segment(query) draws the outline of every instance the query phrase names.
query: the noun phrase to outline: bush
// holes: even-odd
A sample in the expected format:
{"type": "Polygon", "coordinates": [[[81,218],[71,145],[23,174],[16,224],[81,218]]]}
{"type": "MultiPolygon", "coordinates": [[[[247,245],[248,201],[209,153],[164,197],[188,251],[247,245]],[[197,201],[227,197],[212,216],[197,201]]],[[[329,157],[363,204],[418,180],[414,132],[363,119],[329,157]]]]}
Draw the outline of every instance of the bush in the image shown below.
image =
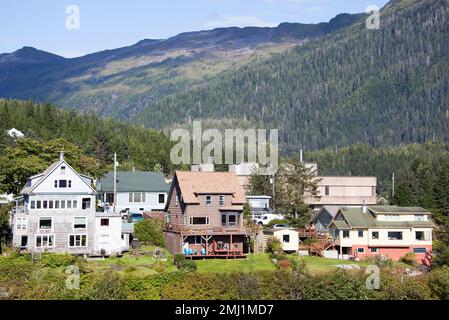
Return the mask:
{"type": "Polygon", "coordinates": [[[67,254],[42,253],[40,262],[42,266],[47,267],[53,268],[60,267],[66,267],[72,265],[76,263],[78,259],[74,255],[68,254],[67,254]]]}
{"type": "Polygon", "coordinates": [[[157,219],[146,219],[146,220],[139,222],[135,224],[135,235],[139,240],[141,242],[146,244],[150,244],[158,246],[165,247],[165,241],[163,231],[164,221],[157,219]]]}
{"type": "Polygon", "coordinates": [[[197,266],[195,262],[196,261],[190,260],[180,260],[178,264],[178,269],[186,271],[195,271],[197,270],[197,266]]]}
{"type": "Polygon", "coordinates": [[[127,299],[130,300],[157,300],[161,298],[157,289],[148,279],[128,276],[125,280],[126,285],[128,294],[127,299]]]}
{"type": "Polygon", "coordinates": [[[282,245],[279,239],[273,236],[274,237],[270,237],[267,241],[267,252],[269,253],[276,254],[280,254],[282,251],[282,245]]]}
{"type": "Polygon", "coordinates": [[[186,257],[182,254],[175,254],[174,257],[174,264],[179,270],[179,263],[186,260],[186,257]]]}
{"type": "Polygon", "coordinates": [[[292,262],[288,259],[284,259],[279,261],[278,262],[277,264],[279,268],[284,269],[288,269],[292,267],[292,262]]]}
{"type": "Polygon", "coordinates": [[[416,256],[414,253],[410,252],[411,253],[408,253],[402,257],[401,257],[399,261],[406,264],[411,266],[415,266],[417,265],[416,256]]]}
{"type": "Polygon", "coordinates": [[[105,273],[98,274],[91,276],[85,276],[82,280],[81,284],[83,288],[83,294],[82,298],[90,300],[123,300],[127,298],[129,294],[127,285],[123,278],[119,276],[117,272],[103,272],[105,273]]]}
{"type": "Polygon", "coordinates": [[[449,300],[449,266],[444,266],[437,269],[432,270],[430,274],[428,284],[430,288],[439,299],[449,300]]]}
{"type": "Polygon", "coordinates": [[[385,256],[381,255],[377,255],[375,256],[366,258],[365,261],[366,261],[377,266],[382,269],[383,268],[391,268],[393,265],[393,260],[385,256]]]}

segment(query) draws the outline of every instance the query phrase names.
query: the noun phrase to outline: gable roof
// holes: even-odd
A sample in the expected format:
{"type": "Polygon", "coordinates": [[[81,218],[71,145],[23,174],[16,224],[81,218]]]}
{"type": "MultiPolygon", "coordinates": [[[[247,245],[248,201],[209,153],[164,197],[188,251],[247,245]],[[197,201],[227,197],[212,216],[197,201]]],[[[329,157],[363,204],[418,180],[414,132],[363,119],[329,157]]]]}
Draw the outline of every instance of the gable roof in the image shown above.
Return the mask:
{"type": "Polygon", "coordinates": [[[194,204],[199,203],[197,195],[202,194],[232,194],[233,196],[232,204],[244,204],[246,201],[244,191],[236,174],[232,172],[198,172],[176,171],[176,182],[177,180],[183,198],[183,202],[189,204],[194,204]]]}
{"type": "Polygon", "coordinates": [[[351,228],[400,228],[423,227],[433,227],[434,223],[430,220],[426,221],[378,221],[374,216],[369,207],[364,213],[362,208],[343,208],[338,211],[342,214],[344,220],[337,220],[337,215],[332,222],[337,228],[341,229],[345,229],[346,225],[351,228]]]}
{"type": "MultiPolygon", "coordinates": [[[[163,173],[157,172],[129,171],[119,171],[117,174],[117,192],[163,192],[165,193],[169,191],[170,185],[166,183],[163,173]]],[[[98,192],[113,192],[113,171],[109,172],[102,178],[97,181],[97,188],[98,192]]]]}
{"type": "Polygon", "coordinates": [[[337,214],[341,206],[323,206],[322,208],[313,214],[310,220],[310,222],[314,221],[316,219],[324,212],[328,213],[333,219],[337,214]]]}
{"type": "Polygon", "coordinates": [[[34,185],[30,186],[25,185],[22,189],[20,193],[22,195],[31,194],[34,189],[38,186],[55,170],[59,167],[59,166],[64,164],[66,166],[71,170],[90,188],[93,193],[96,193],[95,189],[93,189],[91,185],[90,185],[83,179],[80,177],[84,177],[93,180],[93,178],[89,177],[90,176],[80,174],[69,165],[66,161],[62,159],[53,163],[45,170],[41,173],[32,176],[27,179],[31,180],[29,179],[34,179],[41,178],[34,183],[34,185]]]}

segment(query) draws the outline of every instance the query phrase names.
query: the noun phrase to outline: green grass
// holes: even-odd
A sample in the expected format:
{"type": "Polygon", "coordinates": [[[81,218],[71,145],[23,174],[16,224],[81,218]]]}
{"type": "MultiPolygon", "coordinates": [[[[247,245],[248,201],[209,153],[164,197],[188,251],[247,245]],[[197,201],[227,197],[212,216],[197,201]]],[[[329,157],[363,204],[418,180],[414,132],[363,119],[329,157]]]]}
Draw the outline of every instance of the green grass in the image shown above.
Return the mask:
{"type": "Polygon", "coordinates": [[[276,269],[274,265],[267,254],[249,254],[247,258],[239,259],[213,259],[197,260],[197,272],[215,272],[219,273],[236,272],[247,272],[268,271],[272,271],[276,269]]]}

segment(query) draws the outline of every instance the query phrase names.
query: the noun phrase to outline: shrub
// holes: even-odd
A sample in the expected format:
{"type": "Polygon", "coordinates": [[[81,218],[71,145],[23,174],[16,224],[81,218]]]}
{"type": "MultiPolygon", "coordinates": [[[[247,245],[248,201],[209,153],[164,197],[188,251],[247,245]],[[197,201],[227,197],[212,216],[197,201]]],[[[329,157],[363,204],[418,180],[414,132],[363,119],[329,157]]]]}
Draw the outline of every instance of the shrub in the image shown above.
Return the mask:
{"type": "Polygon", "coordinates": [[[125,280],[126,285],[128,294],[127,299],[130,300],[157,300],[161,298],[157,289],[148,279],[144,278],[134,277],[128,276],[125,280]]]}
{"type": "Polygon", "coordinates": [[[154,270],[159,273],[163,273],[165,272],[167,268],[167,264],[165,262],[157,261],[153,267],[154,270]]]}
{"type": "Polygon", "coordinates": [[[432,292],[427,283],[427,278],[424,276],[411,277],[384,271],[381,275],[380,291],[378,294],[377,299],[400,300],[428,300],[432,298],[432,292]]]}
{"type": "Polygon", "coordinates": [[[277,264],[279,268],[283,269],[287,269],[292,267],[292,262],[288,259],[284,259],[277,262],[279,263],[277,264]]]}
{"type": "Polygon", "coordinates": [[[72,265],[76,263],[78,259],[74,255],[66,254],[42,253],[40,262],[42,266],[47,267],[53,268],[58,267],[66,267],[72,265]]]}
{"type": "Polygon", "coordinates": [[[164,221],[157,219],[147,219],[135,224],[135,234],[138,239],[142,242],[148,244],[152,244],[158,246],[165,247],[165,241],[163,231],[164,221]]]}
{"type": "Polygon", "coordinates": [[[414,253],[410,252],[411,253],[408,253],[402,257],[401,257],[399,261],[406,264],[411,266],[415,266],[417,265],[416,256],[414,253]]]}
{"type": "Polygon", "coordinates": [[[119,276],[117,272],[106,272],[98,274],[91,276],[85,277],[81,284],[87,283],[87,284],[83,291],[83,296],[82,298],[90,300],[122,300],[127,298],[128,294],[128,288],[123,278],[119,276]]]}
{"type": "Polygon", "coordinates": [[[444,266],[437,269],[432,270],[429,277],[428,284],[430,288],[439,299],[449,300],[449,266],[444,266]]]}
{"type": "Polygon", "coordinates": [[[257,275],[245,273],[238,273],[234,275],[238,294],[240,299],[245,300],[254,300],[260,298],[260,293],[259,289],[260,285],[260,281],[257,275]]]}
{"type": "Polygon", "coordinates": [[[182,254],[175,254],[174,257],[174,264],[179,270],[179,263],[186,260],[186,257],[182,254]]]}
{"type": "Polygon", "coordinates": [[[267,241],[267,252],[270,253],[274,254],[278,254],[282,252],[282,245],[279,239],[273,236],[274,237],[270,237],[267,241]]]}
{"type": "Polygon", "coordinates": [[[380,268],[391,268],[393,265],[393,260],[385,256],[381,255],[377,255],[375,256],[366,258],[365,261],[369,262],[379,267],[380,268]]]}
{"type": "Polygon", "coordinates": [[[195,271],[197,270],[197,266],[195,262],[196,261],[190,260],[180,260],[178,264],[178,269],[186,271],[195,271]]]}

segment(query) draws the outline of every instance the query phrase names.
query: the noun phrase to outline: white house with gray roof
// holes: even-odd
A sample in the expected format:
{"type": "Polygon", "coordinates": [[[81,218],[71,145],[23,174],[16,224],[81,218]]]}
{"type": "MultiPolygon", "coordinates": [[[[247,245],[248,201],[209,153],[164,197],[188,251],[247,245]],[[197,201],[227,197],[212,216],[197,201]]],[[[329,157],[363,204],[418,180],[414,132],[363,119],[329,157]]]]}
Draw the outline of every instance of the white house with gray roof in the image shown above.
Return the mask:
{"type": "MultiPolygon", "coordinates": [[[[166,181],[163,173],[155,172],[131,171],[127,172],[123,171],[117,173],[117,192],[116,211],[127,210],[131,212],[156,211],[163,211],[167,201],[170,185],[166,181]]],[[[109,172],[102,178],[97,181],[97,190],[100,201],[106,206],[112,207],[114,201],[113,172],[109,172]]]]}
{"type": "Polygon", "coordinates": [[[121,219],[120,215],[112,216],[108,214],[96,212],[96,192],[93,186],[93,178],[78,173],[63,159],[65,154],[61,153],[60,160],[52,164],[43,172],[29,178],[19,197],[15,199],[16,205],[12,212],[13,245],[29,252],[51,252],[90,255],[100,255],[121,254],[123,245],[122,244],[121,219]]]}

